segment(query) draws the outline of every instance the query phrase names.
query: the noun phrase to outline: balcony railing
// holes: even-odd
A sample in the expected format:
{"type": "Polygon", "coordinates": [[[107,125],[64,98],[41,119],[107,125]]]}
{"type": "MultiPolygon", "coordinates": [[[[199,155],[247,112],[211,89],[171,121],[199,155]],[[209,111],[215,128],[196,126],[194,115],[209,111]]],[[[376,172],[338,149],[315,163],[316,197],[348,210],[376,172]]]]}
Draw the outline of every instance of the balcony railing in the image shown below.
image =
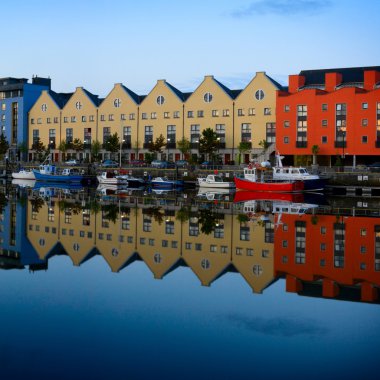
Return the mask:
{"type": "Polygon", "coordinates": [[[306,148],[307,146],[307,141],[296,141],[296,147],[299,148],[306,148]]]}
{"type": "Polygon", "coordinates": [[[340,140],[336,140],[334,145],[336,149],[337,148],[346,148],[347,146],[347,145],[346,141],[340,140]]]}

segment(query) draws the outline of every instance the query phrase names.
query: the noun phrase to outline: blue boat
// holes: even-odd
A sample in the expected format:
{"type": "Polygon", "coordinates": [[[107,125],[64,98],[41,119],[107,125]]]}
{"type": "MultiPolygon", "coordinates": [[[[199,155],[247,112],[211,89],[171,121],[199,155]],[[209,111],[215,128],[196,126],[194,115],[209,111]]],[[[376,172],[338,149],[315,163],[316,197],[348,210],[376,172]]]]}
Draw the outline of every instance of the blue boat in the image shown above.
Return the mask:
{"type": "Polygon", "coordinates": [[[40,165],[38,170],[33,169],[34,174],[37,181],[53,182],[76,183],[81,183],[84,178],[84,174],[80,172],[75,168],[65,168],[60,172],[55,165],[49,164],[44,164],[40,165]]]}
{"type": "Polygon", "coordinates": [[[164,189],[170,189],[181,188],[185,185],[183,180],[170,180],[166,177],[156,177],[151,180],[151,185],[153,188],[164,189]]]}

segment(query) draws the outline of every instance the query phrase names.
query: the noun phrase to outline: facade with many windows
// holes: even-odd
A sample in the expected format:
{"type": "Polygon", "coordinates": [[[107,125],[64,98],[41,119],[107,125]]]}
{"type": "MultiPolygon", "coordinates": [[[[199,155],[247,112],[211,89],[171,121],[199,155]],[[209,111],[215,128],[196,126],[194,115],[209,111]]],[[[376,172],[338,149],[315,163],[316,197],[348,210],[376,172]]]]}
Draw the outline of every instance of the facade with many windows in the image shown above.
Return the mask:
{"type": "Polygon", "coordinates": [[[149,144],[162,135],[166,144],[159,158],[174,161],[183,158],[177,143],[186,137],[190,143],[190,151],[186,157],[199,158],[199,140],[203,130],[210,128],[215,131],[219,144],[218,154],[224,163],[238,160],[241,153],[241,160],[247,162],[253,154],[262,152],[261,143],[264,139],[269,144],[275,143],[276,91],[282,87],[263,72],[258,72],[244,90],[231,90],[211,76],[206,76],[200,85],[191,93],[183,93],[165,80],[159,80],[149,94],[140,96],[118,82],[104,100],[79,86],[73,94],[59,94],[48,91],[44,92],[34,105],[29,114],[29,159],[36,157],[33,142],[39,138],[44,145],[50,147],[54,161],[60,161],[62,151],[60,147],[61,142],[71,143],[78,138],[83,144],[83,150],[77,153],[71,148],[68,153],[78,155],[80,159],[90,159],[92,143],[96,140],[101,144],[101,153],[103,158],[111,157],[106,145],[108,137],[116,133],[120,141],[120,151],[123,161],[143,159],[145,154],[149,152],[149,144]],[[247,142],[250,146],[242,152],[238,149],[241,142],[247,142]]]}
{"type": "Polygon", "coordinates": [[[0,78],[0,127],[1,133],[5,136],[10,148],[8,154],[9,160],[14,161],[21,159],[25,159],[24,154],[27,147],[28,127],[28,112],[35,103],[42,91],[50,89],[51,79],[34,76],[31,83],[28,82],[28,79],[7,77],[5,78],[0,78]]]}
{"type": "Polygon", "coordinates": [[[341,163],[348,166],[373,162],[380,152],[380,66],[366,67],[302,71],[297,75],[289,75],[289,90],[277,92],[276,137],[276,145],[281,154],[291,158],[295,156],[302,156],[311,155],[313,146],[319,146],[318,163],[327,166],[341,163]]]}

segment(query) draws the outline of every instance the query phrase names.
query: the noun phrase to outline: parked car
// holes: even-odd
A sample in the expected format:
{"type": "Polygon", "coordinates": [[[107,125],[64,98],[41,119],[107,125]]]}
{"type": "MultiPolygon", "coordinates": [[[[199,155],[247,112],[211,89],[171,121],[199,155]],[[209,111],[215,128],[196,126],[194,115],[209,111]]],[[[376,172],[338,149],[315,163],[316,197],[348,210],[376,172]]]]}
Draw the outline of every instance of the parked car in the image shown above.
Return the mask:
{"type": "Polygon", "coordinates": [[[160,160],[153,160],[151,164],[152,167],[157,168],[163,168],[167,169],[171,168],[175,168],[175,164],[172,162],[160,160]]]}
{"type": "Polygon", "coordinates": [[[109,159],[102,161],[101,167],[108,168],[114,168],[119,167],[119,163],[118,163],[115,161],[109,159]]]}
{"type": "Polygon", "coordinates": [[[375,162],[373,163],[368,165],[368,169],[371,171],[380,171],[380,162],[375,162]]]}
{"type": "Polygon", "coordinates": [[[131,160],[129,163],[130,166],[139,167],[143,167],[147,166],[147,163],[145,161],[141,160],[131,160]]]}
{"type": "Polygon", "coordinates": [[[188,166],[189,165],[188,161],[184,160],[177,160],[175,163],[176,166],[179,167],[183,168],[188,166]]]}
{"type": "Polygon", "coordinates": [[[222,167],[221,163],[217,162],[209,161],[204,161],[200,166],[201,169],[221,169],[222,167]]]}
{"type": "Polygon", "coordinates": [[[64,163],[67,165],[72,166],[76,166],[78,163],[76,159],[72,159],[68,160],[64,163]]]}

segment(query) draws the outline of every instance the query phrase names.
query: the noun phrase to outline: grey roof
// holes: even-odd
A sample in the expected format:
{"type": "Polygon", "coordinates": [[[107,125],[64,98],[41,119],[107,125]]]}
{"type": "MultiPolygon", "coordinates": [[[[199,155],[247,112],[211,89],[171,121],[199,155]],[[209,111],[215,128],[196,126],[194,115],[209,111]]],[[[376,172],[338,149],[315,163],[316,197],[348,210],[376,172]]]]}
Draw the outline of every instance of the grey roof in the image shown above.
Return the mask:
{"type": "Polygon", "coordinates": [[[51,90],[48,91],[48,92],[59,108],[60,106],[61,110],[66,104],[73,94],[74,93],[57,93],[51,90]]]}
{"type": "Polygon", "coordinates": [[[166,85],[174,92],[181,101],[184,101],[185,99],[184,93],[183,93],[179,90],[173,86],[169,83],[165,81],[166,85]]]}
{"type": "Polygon", "coordinates": [[[83,88],[83,90],[90,99],[94,104],[94,105],[99,106],[101,102],[101,101],[98,96],[99,95],[95,95],[91,93],[87,90],[83,88]]]}
{"type": "Polygon", "coordinates": [[[236,94],[236,90],[233,91],[231,90],[223,84],[214,78],[213,78],[216,83],[233,99],[235,99],[238,94],[236,94]]]}
{"type": "Polygon", "coordinates": [[[340,73],[342,76],[342,83],[355,82],[364,82],[364,71],[373,70],[380,71],[380,66],[369,66],[367,67],[340,68],[325,69],[311,70],[303,70],[298,74],[305,77],[305,86],[315,84],[325,84],[325,73],[340,73]]]}
{"type": "Polygon", "coordinates": [[[122,86],[122,87],[136,103],[139,104],[140,102],[140,96],[135,93],[128,88],[123,85],[122,86]]]}

